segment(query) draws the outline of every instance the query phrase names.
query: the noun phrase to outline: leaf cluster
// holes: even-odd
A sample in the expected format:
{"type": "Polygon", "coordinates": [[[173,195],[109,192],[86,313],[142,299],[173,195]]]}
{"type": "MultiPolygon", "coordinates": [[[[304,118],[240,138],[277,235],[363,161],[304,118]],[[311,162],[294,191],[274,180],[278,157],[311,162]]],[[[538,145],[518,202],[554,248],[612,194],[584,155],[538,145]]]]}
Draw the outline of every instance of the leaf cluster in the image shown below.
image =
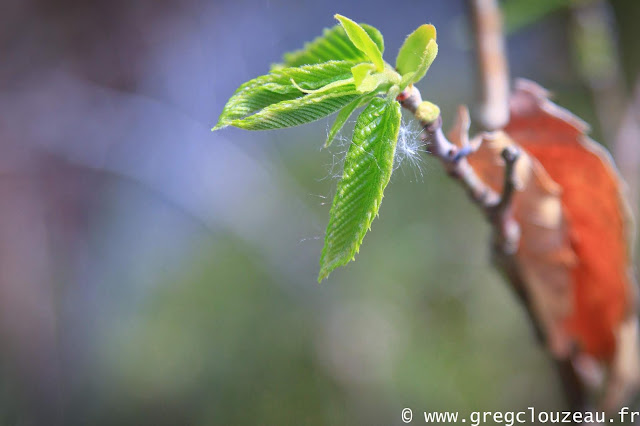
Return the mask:
{"type": "Polygon", "coordinates": [[[323,35],[308,43],[302,49],[284,55],[282,64],[275,65],[269,74],[251,80],[240,86],[226,104],[213,130],[231,126],[249,130],[264,130],[291,127],[317,120],[338,112],[324,146],[329,145],[355,110],[365,106],[358,118],[344,164],[343,174],[333,201],[320,262],[319,281],[328,276],[331,271],[353,259],[379,210],[385,188],[391,176],[401,118],[400,105],[395,98],[402,90],[423,78],[437,54],[436,31],[432,25],[422,25],[407,37],[397,56],[395,68],[383,60],[384,41],[380,32],[370,25],[357,23],[337,13],[338,25],[324,30],[323,35]]]}

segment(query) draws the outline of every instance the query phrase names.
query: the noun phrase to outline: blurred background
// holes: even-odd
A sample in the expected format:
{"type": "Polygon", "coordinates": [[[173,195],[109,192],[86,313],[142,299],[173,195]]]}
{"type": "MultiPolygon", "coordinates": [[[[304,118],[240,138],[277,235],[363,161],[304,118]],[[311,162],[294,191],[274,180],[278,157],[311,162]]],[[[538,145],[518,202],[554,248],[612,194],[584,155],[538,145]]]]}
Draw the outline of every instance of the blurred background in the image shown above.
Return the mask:
{"type": "MultiPolygon", "coordinates": [[[[489,263],[488,225],[457,185],[448,179],[434,159],[401,154],[378,218],[354,263],[336,271],[320,286],[316,281],[323,234],[346,143],[322,150],[330,119],[283,131],[250,132],[231,129],[209,132],[226,101],[241,83],[267,72],[285,51],[295,50],[333,24],[336,12],[375,26],[385,35],[387,61],[392,61],[406,34],[427,21],[438,27],[439,56],[419,86],[424,96],[440,105],[448,128],[457,104],[477,101],[472,36],[465,1],[357,1],[211,0],[1,0],[0,13],[0,425],[401,425],[401,409],[479,411],[564,408],[553,365],[537,344],[517,299],[489,263]]],[[[511,74],[535,80],[555,92],[555,99],[594,125],[592,135],[618,154],[627,177],[637,173],[637,147],[626,142],[636,131],[640,107],[630,108],[640,69],[640,1],[505,1],[511,74]]],[[[406,143],[415,145],[418,131],[407,118],[406,143]]]]}

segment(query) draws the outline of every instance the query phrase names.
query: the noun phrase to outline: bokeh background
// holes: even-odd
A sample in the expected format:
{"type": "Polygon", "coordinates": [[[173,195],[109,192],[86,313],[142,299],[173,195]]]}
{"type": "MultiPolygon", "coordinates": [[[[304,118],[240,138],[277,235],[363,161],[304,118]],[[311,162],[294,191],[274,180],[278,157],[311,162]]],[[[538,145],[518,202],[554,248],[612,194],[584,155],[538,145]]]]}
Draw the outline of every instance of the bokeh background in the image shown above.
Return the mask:
{"type": "MultiPolygon", "coordinates": [[[[400,410],[484,410],[557,409],[565,407],[552,364],[537,344],[513,293],[489,263],[489,227],[456,184],[447,178],[436,161],[405,150],[390,183],[380,213],[355,262],[333,273],[325,283],[316,283],[323,233],[346,142],[321,150],[330,120],[278,132],[210,131],[226,100],[241,83],[267,72],[285,51],[296,49],[334,23],[334,12],[377,26],[385,36],[387,61],[392,61],[405,36],[425,21],[437,26],[440,55],[419,87],[425,96],[441,106],[447,128],[458,104],[476,102],[472,36],[464,0],[446,1],[122,0],[1,0],[0,5],[0,425],[402,425],[400,410]]],[[[534,79],[555,92],[557,101],[593,124],[593,135],[615,151],[622,120],[640,71],[640,1],[587,2],[506,0],[511,74],[534,79]]],[[[414,147],[418,132],[407,117],[406,144],[414,147]]],[[[621,158],[634,165],[632,154],[621,158]]]]}

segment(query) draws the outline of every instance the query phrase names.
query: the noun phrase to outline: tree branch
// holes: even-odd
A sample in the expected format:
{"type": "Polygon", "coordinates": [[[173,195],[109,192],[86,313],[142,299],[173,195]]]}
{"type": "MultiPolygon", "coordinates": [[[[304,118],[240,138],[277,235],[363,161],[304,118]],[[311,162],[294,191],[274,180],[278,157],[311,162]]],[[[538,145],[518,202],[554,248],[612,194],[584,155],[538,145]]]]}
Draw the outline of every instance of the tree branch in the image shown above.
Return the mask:
{"type": "MultiPolygon", "coordinates": [[[[439,115],[434,121],[428,122],[423,121],[418,118],[423,128],[422,137],[428,152],[440,160],[448,174],[457,180],[466,190],[472,199],[483,211],[492,222],[497,218],[502,218],[510,203],[515,185],[513,174],[514,165],[518,157],[517,150],[508,148],[502,153],[506,163],[505,172],[505,182],[503,194],[498,194],[479,178],[465,157],[474,151],[467,139],[460,148],[448,140],[442,129],[442,119],[439,115]]],[[[415,114],[422,99],[420,92],[415,86],[410,86],[397,97],[403,107],[415,114]]]]}
{"type": "MultiPolygon", "coordinates": [[[[476,53],[479,69],[479,81],[482,97],[479,114],[481,125],[487,130],[495,130],[503,128],[509,122],[509,109],[510,83],[501,16],[497,0],[468,0],[475,34],[476,53]]],[[[502,152],[505,163],[505,177],[504,188],[501,200],[489,215],[494,229],[493,252],[494,264],[504,271],[527,311],[537,334],[542,338],[542,332],[536,318],[531,309],[527,294],[524,289],[525,283],[514,256],[517,250],[519,239],[519,227],[508,212],[514,188],[513,175],[513,168],[517,158],[517,152],[502,152]]],[[[584,387],[569,360],[554,360],[560,378],[566,400],[572,410],[581,410],[585,408],[585,396],[584,387]]]]}
{"type": "MultiPolygon", "coordinates": [[[[442,132],[442,119],[439,114],[433,122],[426,122],[417,117],[424,129],[422,137],[428,152],[440,160],[448,174],[462,185],[475,203],[484,213],[493,228],[492,253],[494,265],[503,271],[526,310],[539,341],[544,342],[543,332],[531,307],[528,295],[525,290],[526,285],[515,257],[519,245],[520,235],[520,227],[511,214],[511,205],[516,188],[515,175],[515,167],[520,154],[516,147],[507,147],[500,153],[505,163],[503,189],[501,195],[487,185],[476,173],[466,157],[474,152],[474,147],[469,143],[468,138],[462,140],[463,146],[459,147],[450,142],[442,132]]],[[[576,411],[585,409],[585,395],[583,386],[578,377],[570,360],[559,360],[554,360],[561,381],[564,394],[571,410],[576,411]]],[[[399,95],[398,99],[403,107],[415,114],[422,100],[419,90],[412,86],[399,95]]]]}
{"type": "MultiPolygon", "coordinates": [[[[512,216],[511,205],[516,188],[514,172],[520,152],[515,148],[505,148],[501,154],[505,163],[503,191],[499,194],[482,181],[466,158],[475,148],[469,143],[468,136],[463,137],[461,147],[454,145],[447,139],[442,130],[442,119],[440,115],[428,122],[421,120],[419,109],[423,100],[417,87],[411,86],[397,97],[404,108],[412,112],[424,127],[423,138],[428,152],[439,159],[447,172],[463,186],[474,202],[485,214],[493,228],[492,254],[495,265],[503,271],[525,308],[538,337],[544,342],[543,332],[532,309],[526,289],[526,284],[515,257],[520,242],[520,227],[512,216]]],[[[480,121],[485,130],[499,130],[509,122],[509,76],[500,14],[496,0],[469,0],[475,30],[480,83],[482,98],[480,121]]],[[[570,360],[554,360],[567,402],[573,411],[585,409],[585,397],[584,388],[577,375],[570,360]]]]}
{"type": "Polygon", "coordinates": [[[478,116],[481,126],[486,130],[495,130],[503,128],[509,120],[509,71],[505,51],[505,42],[503,34],[501,14],[496,0],[469,0],[470,13],[474,30],[474,38],[478,68],[478,78],[481,95],[480,112],[478,116]]]}

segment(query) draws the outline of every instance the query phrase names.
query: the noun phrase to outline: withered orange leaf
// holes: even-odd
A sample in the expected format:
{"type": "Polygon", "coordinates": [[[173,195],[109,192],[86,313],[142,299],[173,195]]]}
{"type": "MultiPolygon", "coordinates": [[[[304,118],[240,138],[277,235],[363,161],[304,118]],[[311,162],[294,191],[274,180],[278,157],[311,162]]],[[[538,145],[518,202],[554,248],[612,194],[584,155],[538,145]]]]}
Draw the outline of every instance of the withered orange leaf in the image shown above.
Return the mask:
{"type": "Polygon", "coordinates": [[[562,189],[562,204],[568,227],[568,237],[577,260],[571,271],[572,309],[564,324],[565,330],[578,346],[578,356],[586,355],[605,364],[608,374],[607,386],[603,396],[603,407],[609,410],[621,405],[640,381],[640,353],[638,340],[637,287],[631,266],[632,258],[633,223],[624,193],[625,186],[608,152],[601,146],[587,137],[588,125],[570,113],[550,101],[546,90],[531,81],[518,80],[510,102],[511,119],[505,130],[518,144],[539,161],[551,177],[562,189]]]}
{"type": "Polygon", "coordinates": [[[545,90],[536,84],[520,79],[511,98],[511,118],[505,130],[517,143],[540,162],[550,176],[562,189],[562,203],[568,226],[570,244],[578,259],[571,269],[571,282],[574,306],[565,326],[582,350],[598,360],[612,361],[616,347],[616,331],[634,309],[636,285],[633,281],[631,267],[630,233],[632,228],[629,210],[622,193],[623,184],[607,151],[601,146],[585,136],[588,126],[570,113],[549,101],[545,90]]]}
{"type": "MultiPolygon", "coordinates": [[[[520,227],[521,235],[515,258],[523,279],[529,306],[552,354],[559,359],[571,359],[586,382],[592,371],[580,367],[604,365],[607,373],[607,386],[603,396],[603,407],[611,409],[622,404],[632,389],[637,387],[640,377],[636,284],[631,268],[633,223],[623,192],[625,187],[608,152],[601,146],[587,137],[588,125],[566,110],[551,102],[546,91],[533,82],[519,79],[510,99],[510,121],[502,131],[479,134],[471,143],[478,150],[467,159],[479,177],[497,192],[502,191],[504,166],[500,153],[504,147],[515,143],[522,153],[515,170],[518,189],[512,200],[510,212],[520,227]]],[[[460,144],[467,138],[468,114],[463,109],[451,135],[452,142],[460,144]]]]}
{"type": "MultiPolygon", "coordinates": [[[[567,357],[572,346],[571,340],[562,324],[572,311],[571,300],[570,269],[575,263],[575,257],[567,237],[567,228],[561,202],[561,188],[552,180],[538,161],[522,151],[515,168],[515,175],[517,190],[513,196],[510,211],[520,228],[520,239],[515,256],[526,288],[522,289],[526,294],[531,309],[552,353],[558,357],[567,357]]],[[[500,153],[505,148],[516,143],[503,131],[479,134],[470,142],[474,147],[475,151],[468,159],[476,174],[497,193],[502,192],[504,177],[504,163],[500,153]]],[[[458,120],[449,136],[452,142],[460,146],[466,138],[469,120],[467,108],[461,108],[458,115],[458,120]]]]}

